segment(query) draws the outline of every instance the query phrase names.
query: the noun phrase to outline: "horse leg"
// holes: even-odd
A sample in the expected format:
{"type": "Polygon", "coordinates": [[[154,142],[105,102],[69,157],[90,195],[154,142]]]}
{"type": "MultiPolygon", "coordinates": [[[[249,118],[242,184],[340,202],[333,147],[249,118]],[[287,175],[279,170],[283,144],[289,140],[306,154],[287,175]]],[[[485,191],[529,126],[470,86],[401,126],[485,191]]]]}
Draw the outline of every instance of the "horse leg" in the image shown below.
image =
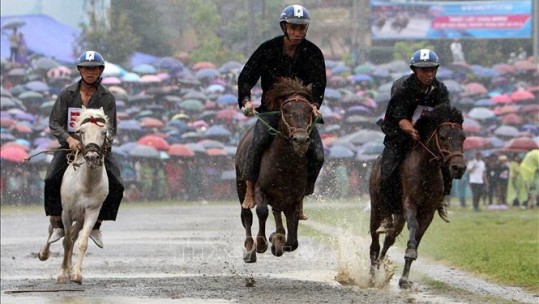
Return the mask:
{"type": "Polygon", "coordinates": [[[390,247],[393,246],[397,238],[403,230],[405,222],[404,217],[401,215],[394,215],[394,229],[390,233],[386,235],[381,253],[379,258],[379,262],[386,258],[385,257],[390,247]]]}
{"type": "Polygon", "coordinates": [[[257,204],[256,211],[257,216],[259,221],[259,230],[257,235],[256,244],[256,249],[257,253],[263,253],[267,250],[268,246],[268,242],[266,238],[266,222],[269,214],[269,210],[267,205],[264,201],[263,203],[257,204]]]}
{"type": "Polygon", "coordinates": [[[374,285],[375,268],[377,267],[380,252],[379,235],[376,231],[380,224],[381,220],[377,206],[374,204],[371,198],[371,204],[370,227],[371,242],[369,250],[371,266],[370,269],[370,282],[371,286],[375,286],[374,285]]]}
{"type": "Polygon", "coordinates": [[[63,260],[61,266],[61,270],[57,278],[57,283],[62,283],[62,284],[66,283],[69,278],[69,275],[71,271],[72,263],[72,257],[74,242],[73,236],[74,230],[73,223],[66,210],[63,210],[62,215],[62,220],[64,227],[64,231],[65,235],[62,244],[63,244],[64,252],[63,260]]]}
{"type": "Polygon", "coordinates": [[[97,220],[99,213],[100,209],[90,210],[86,209],[84,224],[82,228],[79,240],[78,252],[77,257],[77,261],[73,268],[71,276],[71,281],[81,284],[82,282],[82,264],[85,253],[87,251],[89,236],[90,233],[97,220]]]}
{"type": "Polygon", "coordinates": [[[50,250],[50,244],[48,241],[50,238],[52,234],[53,229],[51,224],[49,224],[48,231],[48,235],[47,240],[44,246],[43,246],[38,254],[38,256],[39,260],[44,261],[48,259],[50,254],[49,248],[50,250]]]}
{"type": "Polygon", "coordinates": [[[244,252],[243,259],[245,263],[252,263],[256,262],[256,247],[253,237],[252,239],[252,234],[251,229],[253,221],[253,215],[251,210],[247,209],[241,208],[241,216],[242,224],[245,230],[246,236],[244,243],[244,252]]]}
{"type": "Polygon", "coordinates": [[[281,211],[273,209],[272,212],[274,216],[276,227],[276,231],[270,235],[269,239],[272,244],[271,249],[273,255],[278,257],[282,256],[283,252],[283,248],[286,242],[286,238],[285,234],[286,232],[283,225],[281,211]]]}
{"type": "MultiPolygon", "coordinates": [[[[287,211],[285,213],[287,225],[288,235],[287,233],[286,241],[285,245],[283,249],[284,251],[289,252],[296,250],[298,246],[298,239],[297,234],[299,219],[299,208],[295,208],[287,211]]],[[[299,207],[299,204],[295,205],[299,207]]]]}

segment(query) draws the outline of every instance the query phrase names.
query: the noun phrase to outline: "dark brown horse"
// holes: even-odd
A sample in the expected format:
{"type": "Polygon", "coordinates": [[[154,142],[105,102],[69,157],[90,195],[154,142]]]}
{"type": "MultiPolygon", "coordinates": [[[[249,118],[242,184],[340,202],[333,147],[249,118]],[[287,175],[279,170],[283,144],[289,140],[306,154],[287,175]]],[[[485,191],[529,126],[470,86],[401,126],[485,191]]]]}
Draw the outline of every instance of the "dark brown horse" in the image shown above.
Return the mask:
{"type": "MultiPolygon", "coordinates": [[[[248,263],[256,262],[256,252],[261,253],[266,252],[268,245],[265,230],[266,221],[268,216],[268,205],[270,205],[275,219],[276,231],[269,236],[272,243],[271,251],[276,256],[281,256],[284,251],[294,251],[298,246],[297,232],[298,228],[298,213],[304,197],[305,189],[307,185],[307,166],[308,162],[306,155],[310,141],[309,134],[314,125],[311,102],[311,86],[306,86],[298,79],[283,78],[272,87],[265,96],[269,111],[259,115],[280,115],[280,120],[277,134],[262,158],[259,176],[255,186],[256,210],[259,221],[259,229],[255,244],[251,232],[251,228],[253,221],[253,215],[251,209],[241,209],[241,220],[246,233],[244,261],[248,263]],[[281,213],[285,214],[288,235],[284,227],[281,213]]],[[[246,192],[246,182],[242,179],[244,165],[253,134],[253,126],[251,126],[242,137],[238,145],[235,162],[237,190],[240,203],[244,200],[246,192]]]]}
{"type": "Polygon", "coordinates": [[[375,161],[370,180],[371,213],[370,222],[370,232],[372,240],[370,247],[371,275],[374,275],[375,269],[384,259],[388,250],[394,243],[396,238],[401,232],[406,222],[408,224],[409,234],[405,256],[405,264],[402,276],[399,282],[400,288],[409,288],[411,284],[408,279],[411,264],[417,257],[417,249],[421,239],[429,226],[440,202],[442,201],[444,193],[444,184],[442,174],[442,169],[448,170],[453,178],[460,179],[466,170],[465,161],[463,154],[463,144],[465,137],[462,127],[463,118],[461,112],[454,108],[444,105],[434,107],[433,112],[423,115],[414,126],[420,134],[420,142],[409,153],[405,158],[400,168],[400,186],[398,195],[402,200],[394,214],[394,229],[385,236],[383,249],[380,254],[379,234],[375,232],[380,225],[381,219],[379,210],[380,200],[379,196],[380,182],[380,157],[375,161]]]}

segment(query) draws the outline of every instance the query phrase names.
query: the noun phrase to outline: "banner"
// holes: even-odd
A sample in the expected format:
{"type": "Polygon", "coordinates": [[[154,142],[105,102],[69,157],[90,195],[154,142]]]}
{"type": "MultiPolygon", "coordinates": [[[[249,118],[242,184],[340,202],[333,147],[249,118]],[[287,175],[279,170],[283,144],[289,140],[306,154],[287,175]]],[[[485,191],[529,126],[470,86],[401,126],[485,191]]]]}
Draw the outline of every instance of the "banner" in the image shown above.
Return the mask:
{"type": "Polygon", "coordinates": [[[416,40],[433,39],[493,39],[532,38],[532,0],[496,1],[428,2],[395,2],[391,1],[371,1],[371,17],[370,24],[372,40],[394,39],[399,40],[412,39],[416,40]]]}

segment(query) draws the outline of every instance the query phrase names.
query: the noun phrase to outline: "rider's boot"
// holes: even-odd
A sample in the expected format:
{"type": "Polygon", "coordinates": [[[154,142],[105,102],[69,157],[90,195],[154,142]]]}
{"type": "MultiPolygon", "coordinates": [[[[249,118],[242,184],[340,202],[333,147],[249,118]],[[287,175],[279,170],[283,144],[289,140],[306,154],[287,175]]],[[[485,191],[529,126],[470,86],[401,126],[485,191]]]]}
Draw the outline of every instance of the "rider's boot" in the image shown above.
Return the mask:
{"type": "Polygon", "coordinates": [[[103,248],[104,245],[102,239],[102,235],[99,229],[100,229],[101,222],[99,219],[94,226],[89,236],[99,248],[103,248]]]}
{"type": "Polygon", "coordinates": [[[244,200],[242,204],[242,208],[246,209],[250,209],[256,206],[255,193],[255,182],[247,180],[246,183],[246,192],[244,200]]]}
{"type": "Polygon", "coordinates": [[[61,216],[50,216],[50,222],[52,229],[52,233],[49,238],[48,241],[49,244],[53,243],[59,240],[64,237],[64,229],[61,216]]]}
{"type": "Polygon", "coordinates": [[[300,205],[300,207],[298,211],[298,219],[301,220],[307,220],[308,218],[304,212],[303,205],[304,202],[302,198],[300,205]]]}
{"type": "Polygon", "coordinates": [[[445,195],[439,206],[437,210],[439,215],[441,219],[447,223],[449,223],[450,222],[447,209],[449,207],[450,203],[450,195],[445,195]]]}

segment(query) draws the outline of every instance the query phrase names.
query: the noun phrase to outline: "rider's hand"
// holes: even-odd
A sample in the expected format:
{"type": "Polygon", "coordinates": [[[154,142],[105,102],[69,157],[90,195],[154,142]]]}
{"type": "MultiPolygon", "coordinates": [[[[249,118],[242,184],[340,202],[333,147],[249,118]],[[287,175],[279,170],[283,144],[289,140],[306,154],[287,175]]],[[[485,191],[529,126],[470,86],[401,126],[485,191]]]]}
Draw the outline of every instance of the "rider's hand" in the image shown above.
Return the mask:
{"type": "Polygon", "coordinates": [[[320,111],[316,106],[317,105],[312,105],[312,110],[313,108],[312,112],[314,117],[317,117],[322,115],[320,111]]]}
{"type": "Polygon", "coordinates": [[[247,100],[244,104],[242,108],[242,111],[245,116],[250,117],[254,115],[255,114],[255,110],[254,105],[250,100],[247,100]]]}
{"type": "Polygon", "coordinates": [[[70,150],[75,151],[80,149],[80,142],[76,139],[72,137],[68,137],[66,141],[68,143],[70,150]]]}
{"type": "Polygon", "coordinates": [[[403,131],[409,135],[410,135],[414,142],[415,141],[419,141],[419,134],[417,130],[415,128],[411,127],[411,128],[404,129],[403,131]]]}

